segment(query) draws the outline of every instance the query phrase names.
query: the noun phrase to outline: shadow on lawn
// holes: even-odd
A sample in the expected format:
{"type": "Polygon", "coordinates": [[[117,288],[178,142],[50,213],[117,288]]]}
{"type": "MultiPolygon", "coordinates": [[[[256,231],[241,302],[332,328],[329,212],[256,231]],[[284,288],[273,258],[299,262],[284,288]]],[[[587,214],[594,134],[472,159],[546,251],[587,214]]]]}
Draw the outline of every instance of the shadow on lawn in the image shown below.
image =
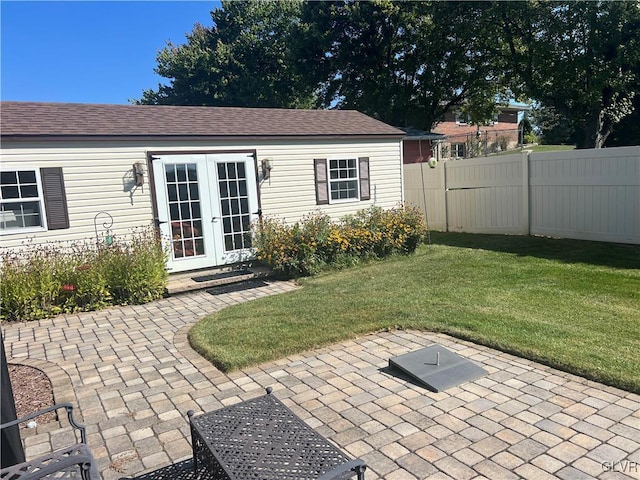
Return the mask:
{"type": "Polygon", "coordinates": [[[613,243],[529,236],[505,235],[431,232],[432,243],[451,246],[511,253],[522,256],[530,256],[562,261],[568,263],[580,263],[598,265],[622,269],[640,269],[640,245],[630,245],[613,243]]]}

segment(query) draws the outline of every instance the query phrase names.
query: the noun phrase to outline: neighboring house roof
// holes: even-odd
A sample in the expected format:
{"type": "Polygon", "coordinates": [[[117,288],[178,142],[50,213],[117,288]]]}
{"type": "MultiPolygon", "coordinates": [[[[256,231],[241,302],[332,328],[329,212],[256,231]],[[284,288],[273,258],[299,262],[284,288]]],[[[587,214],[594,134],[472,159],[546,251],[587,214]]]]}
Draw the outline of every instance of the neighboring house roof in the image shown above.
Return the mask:
{"type": "MultiPolygon", "coordinates": [[[[437,132],[445,137],[452,137],[472,134],[476,134],[479,126],[466,124],[458,124],[454,122],[443,122],[436,125],[435,129],[437,132]]],[[[498,134],[501,132],[505,133],[510,132],[514,132],[518,130],[518,125],[515,123],[498,123],[494,125],[480,126],[479,129],[483,132],[489,132],[498,134]]]]}
{"type": "Polygon", "coordinates": [[[422,130],[411,127],[397,127],[401,130],[405,132],[404,140],[445,140],[445,135],[438,133],[427,131],[422,130]]]}
{"type": "Polygon", "coordinates": [[[506,109],[510,109],[520,111],[528,111],[532,110],[532,106],[529,104],[518,102],[511,102],[513,103],[509,103],[505,106],[498,106],[498,109],[501,110],[506,109]]]}
{"type": "Polygon", "coordinates": [[[184,137],[360,137],[383,136],[399,138],[404,137],[404,132],[354,110],[317,110],[257,108],[184,106],[133,105],[21,102],[6,101],[0,103],[0,136],[5,137],[31,138],[36,137],[165,137],[169,136],[184,137]]]}

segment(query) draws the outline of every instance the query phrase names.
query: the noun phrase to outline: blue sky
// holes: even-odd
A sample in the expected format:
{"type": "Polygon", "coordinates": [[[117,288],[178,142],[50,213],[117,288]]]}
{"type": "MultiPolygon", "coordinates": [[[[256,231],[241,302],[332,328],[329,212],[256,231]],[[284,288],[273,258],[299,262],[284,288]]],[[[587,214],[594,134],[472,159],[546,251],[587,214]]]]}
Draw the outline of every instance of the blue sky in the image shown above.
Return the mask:
{"type": "Polygon", "coordinates": [[[8,100],[124,104],[130,99],[140,98],[144,89],[155,88],[163,79],[154,73],[156,54],[168,40],[180,45],[186,41],[185,34],[191,31],[196,22],[209,26],[213,24],[209,13],[220,3],[211,1],[76,1],[60,2],[12,1],[2,0],[0,4],[1,22],[0,99],[8,100]]]}

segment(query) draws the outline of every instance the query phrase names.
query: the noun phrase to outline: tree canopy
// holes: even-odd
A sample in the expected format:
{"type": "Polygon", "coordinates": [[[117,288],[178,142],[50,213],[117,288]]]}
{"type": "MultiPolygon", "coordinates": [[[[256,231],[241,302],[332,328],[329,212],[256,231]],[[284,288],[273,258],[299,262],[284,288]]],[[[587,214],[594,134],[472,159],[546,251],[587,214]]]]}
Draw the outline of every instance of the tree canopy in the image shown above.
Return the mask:
{"type": "Polygon", "coordinates": [[[486,44],[487,32],[482,23],[482,4],[447,2],[411,2],[401,3],[381,0],[369,2],[310,2],[304,4],[302,24],[308,26],[306,38],[316,47],[311,53],[316,74],[313,79],[320,85],[320,104],[326,108],[349,108],[356,109],[397,126],[410,126],[427,129],[432,128],[450,107],[460,105],[471,99],[478,101],[490,98],[493,104],[501,85],[500,72],[489,60],[489,48],[486,44]]]}
{"type": "Polygon", "coordinates": [[[633,99],[640,86],[640,4],[636,2],[602,1],[594,2],[571,1],[559,2],[531,2],[503,2],[496,5],[498,30],[502,32],[502,45],[505,50],[505,66],[514,91],[536,100],[544,107],[549,108],[571,128],[579,147],[601,147],[619,122],[634,110],[633,99]]]}
{"type": "Polygon", "coordinates": [[[222,1],[221,7],[212,11],[213,27],[207,27],[197,24],[182,45],[167,44],[158,54],[155,72],[171,81],[169,85],[158,85],[157,90],[146,90],[138,103],[148,104],[299,108],[309,108],[315,106],[315,86],[310,84],[300,70],[289,43],[300,19],[301,3],[295,0],[281,0],[277,2],[253,0],[248,2],[232,1],[222,1]]]}
{"type": "Polygon", "coordinates": [[[195,26],[183,45],[169,44],[158,54],[156,72],[169,80],[169,84],[145,91],[138,103],[299,108],[353,108],[393,125],[431,129],[451,107],[463,107],[476,124],[492,117],[497,103],[509,98],[531,99],[563,119],[580,147],[601,147],[620,122],[633,112],[640,76],[640,8],[638,2],[549,2],[532,0],[520,2],[398,2],[390,0],[317,2],[300,0],[226,1],[211,12],[213,27],[195,26]]]}

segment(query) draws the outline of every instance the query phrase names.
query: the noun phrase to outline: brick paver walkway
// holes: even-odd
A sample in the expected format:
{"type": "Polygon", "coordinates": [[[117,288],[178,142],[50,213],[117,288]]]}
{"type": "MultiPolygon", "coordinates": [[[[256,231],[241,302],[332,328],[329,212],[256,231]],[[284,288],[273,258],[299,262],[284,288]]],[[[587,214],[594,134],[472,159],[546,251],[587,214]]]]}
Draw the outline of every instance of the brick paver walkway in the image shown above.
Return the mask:
{"type": "MultiPolygon", "coordinates": [[[[226,375],[214,368],[189,348],[186,337],[190,325],[206,314],[236,303],[294,289],[290,283],[275,282],[255,289],[213,296],[205,292],[193,292],[141,306],[125,307],[22,324],[4,325],[5,345],[13,362],[36,365],[52,377],[57,401],[74,401],[89,432],[89,441],[105,480],[140,474],[188,458],[191,452],[186,410],[206,411],[264,393],[264,387],[272,385],[277,395],[311,426],[351,454],[368,462],[367,479],[535,479],[640,478],[640,397],[484,347],[430,333],[396,331],[374,334],[226,375]],[[490,373],[481,379],[434,394],[387,370],[388,358],[437,342],[483,366],[490,373]]],[[[41,453],[69,433],[41,430],[25,439],[28,457],[41,453]]]]}

